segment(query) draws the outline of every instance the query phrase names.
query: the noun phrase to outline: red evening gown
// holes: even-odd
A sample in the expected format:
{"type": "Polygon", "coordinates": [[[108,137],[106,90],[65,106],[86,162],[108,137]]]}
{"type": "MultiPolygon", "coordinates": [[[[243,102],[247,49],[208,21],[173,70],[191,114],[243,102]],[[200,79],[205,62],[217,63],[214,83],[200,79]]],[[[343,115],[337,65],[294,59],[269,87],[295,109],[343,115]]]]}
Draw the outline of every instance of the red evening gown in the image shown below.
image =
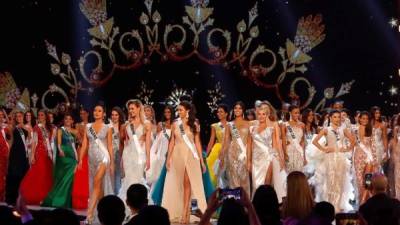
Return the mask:
{"type": "Polygon", "coordinates": [[[7,128],[1,128],[0,131],[0,202],[3,202],[5,199],[5,189],[7,172],[7,168],[9,151],[9,147],[5,136],[6,131],[5,129],[7,128]]]}
{"type": "Polygon", "coordinates": [[[81,169],[77,168],[75,173],[73,185],[72,190],[72,207],[75,209],[87,209],[88,205],[89,193],[89,185],[88,164],[88,157],[87,155],[83,157],[82,163],[82,167],[81,169]]]}
{"type": "Polygon", "coordinates": [[[50,144],[50,138],[51,136],[48,131],[36,125],[34,128],[34,132],[37,136],[37,142],[35,154],[35,163],[31,165],[31,167],[23,179],[20,186],[20,192],[26,203],[30,205],[40,205],[45,198],[52,187],[53,181],[53,164],[48,152],[48,146],[45,137],[47,137],[50,144]],[[42,130],[44,130],[44,135],[42,130]]]}

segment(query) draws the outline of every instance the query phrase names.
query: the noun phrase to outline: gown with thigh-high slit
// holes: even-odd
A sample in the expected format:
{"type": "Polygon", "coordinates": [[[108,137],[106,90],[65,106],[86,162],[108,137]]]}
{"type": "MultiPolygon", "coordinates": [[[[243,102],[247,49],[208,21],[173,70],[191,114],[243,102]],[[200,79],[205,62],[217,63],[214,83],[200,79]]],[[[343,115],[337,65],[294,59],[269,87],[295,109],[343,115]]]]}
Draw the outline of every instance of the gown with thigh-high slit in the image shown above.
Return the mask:
{"type": "Polygon", "coordinates": [[[272,145],[272,141],[274,128],[272,127],[268,127],[258,133],[258,125],[256,126],[251,126],[250,129],[252,141],[252,182],[253,194],[257,188],[265,183],[267,173],[268,169],[272,162],[275,158],[274,154],[278,153],[273,149],[272,145]]]}
{"type": "MultiPolygon", "coordinates": [[[[173,134],[175,139],[175,144],[172,151],[170,168],[166,175],[164,187],[164,192],[162,200],[162,206],[168,210],[171,222],[179,222],[184,217],[183,213],[184,211],[183,207],[184,199],[184,181],[185,171],[190,181],[191,191],[192,196],[191,199],[196,199],[198,204],[199,209],[203,212],[205,211],[207,207],[206,198],[203,185],[202,170],[200,161],[198,158],[203,156],[198,156],[196,158],[183,139],[182,135],[177,122],[173,123],[176,129],[173,134]]],[[[194,136],[192,131],[187,127],[184,131],[189,140],[194,146],[194,136]]]]}
{"type": "MultiPolygon", "coordinates": [[[[94,199],[92,199],[93,187],[93,183],[96,175],[100,167],[100,166],[104,165],[106,167],[106,171],[104,175],[103,180],[102,187],[104,196],[111,194],[113,194],[111,177],[108,171],[110,162],[110,157],[109,153],[107,149],[102,149],[96,142],[96,137],[102,142],[104,147],[107,148],[107,139],[108,125],[103,124],[101,129],[95,135],[91,132],[95,132],[90,122],[86,127],[87,136],[89,141],[88,157],[89,173],[89,207],[94,199]]],[[[97,222],[97,210],[94,210],[94,218],[97,222]]]]}
{"type": "Polygon", "coordinates": [[[252,190],[253,195],[259,186],[264,185],[268,169],[271,165],[272,173],[272,177],[271,184],[274,188],[276,192],[279,202],[282,202],[283,197],[286,196],[286,180],[287,174],[285,170],[281,168],[278,150],[274,149],[272,145],[272,141],[274,137],[274,127],[268,127],[259,133],[257,132],[258,128],[258,124],[250,127],[250,131],[253,142],[252,151],[252,190]]]}

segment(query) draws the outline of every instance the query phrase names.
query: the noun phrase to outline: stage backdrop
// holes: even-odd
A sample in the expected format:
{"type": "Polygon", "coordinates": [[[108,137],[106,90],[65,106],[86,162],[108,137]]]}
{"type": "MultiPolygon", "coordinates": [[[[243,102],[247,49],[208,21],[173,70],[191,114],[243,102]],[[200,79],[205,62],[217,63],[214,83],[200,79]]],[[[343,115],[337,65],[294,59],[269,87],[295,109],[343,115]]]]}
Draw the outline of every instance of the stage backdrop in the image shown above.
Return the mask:
{"type": "Polygon", "coordinates": [[[397,112],[399,107],[398,95],[399,75],[399,30],[397,22],[399,4],[394,1],[372,0],[322,1],[318,0],[234,0],[203,0],[181,1],[171,0],[119,1],[91,0],[79,1],[75,0],[39,1],[16,0],[0,2],[1,51],[0,70],[0,103],[10,108],[16,106],[24,109],[28,107],[56,109],[57,103],[66,102],[74,108],[82,104],[90,107],[99,100],[104,100],[109,108],[116,105],[123,106],[128,99],[139,98],[159,109],[166,103],[177,104],[180,95],[191,94],[199,112],[199,117],[206,125],[215,120],[213,111],[218,103],[224,102],[230,105],[242,99],[250,108],[256,99],[268,100],[278,107],[284,102],[298,101],[303,108],[309,107],[318,110],[328,106],[336,98],[344,99],[346,107],[353,109],[368,109],[373,105],[381,105],[385,113],[397,112]]]}

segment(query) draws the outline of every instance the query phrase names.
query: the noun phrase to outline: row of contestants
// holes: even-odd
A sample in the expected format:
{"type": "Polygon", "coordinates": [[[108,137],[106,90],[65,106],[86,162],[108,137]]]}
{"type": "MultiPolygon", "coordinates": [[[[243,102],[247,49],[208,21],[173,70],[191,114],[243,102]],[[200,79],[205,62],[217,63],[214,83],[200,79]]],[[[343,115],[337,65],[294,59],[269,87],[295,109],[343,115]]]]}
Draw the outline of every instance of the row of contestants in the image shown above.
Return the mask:
{"type": "MultiPolygon", "coordinates": [[[[30,203],[56,205],[52,199],[58,199],[71,189],[67,187],[64,192],[60,187],[67,183],[76,191],[74,196],[80,196],[84,206],[85,198],[85,186],[90,186],[90,197],[88,213],[88,220],[92,220],[98,199],[105,193],[118,193],[124,200],[127,188],[134,183],[145,183],[151,185],[153,197],[158,190],[169,195],[161,195],[159,202],[169,210],[173,220],[188,220],[190,198],[198,199],[200,208],[205,209],[204,177],[200,173],[205,170],[205,164],[203,160],[199,135],[200,127],[195,118],[194,109],[190,103],[182,102],[178,109],[179,119],[174,122],[172,108],[168,107],[164,110],[164,119],[158,126],[153,123],[154,113],[150,107],[145,108],[138,100],[128,101],[129,121],[124,123],[122,111],[117,108],[112,110],[110,127],[104,124],[105,111],[103,106],[96,106],[93,113],[96,122],[87,125],[87,116],[81,115],[83,123],[77,125],[77,130],[72,128],[72,117],[66,117],[62,128],[57,131],[47,122],[45,113],[41,111],[38,115],[39,124],[32,129],[33,150],[30,154],[31,166],[21,185],[21,192],[30,203]],[[89,166],[90,182],[77,178],[80,171],[84,170],[86,152],[89,153],[89,166]],[[75,136],[78,140],[78,151],[75,151],[75,136]],[[52,175],[53,166],[56,174],[53,184],[52,175]],[[70,176],[63,176],[65,171],[72,171],[70,176]],[[161,172],[165,161],[167,171],[161,172]],[[54,152],[54,146],[56,142],[59,151],[54,152]],[[78,168],[74,174],[76,163],[79,158],[78,168]],[[157,183],[161,183],[162,188],[157,188],[157,183]]],[[[328,172],[339,171],[334,168],[342,168],[345,175],[351,169],[345,151],[351,152],[355,144],[355,159],[353,165],[359,169],[358,180],[362,180],[370,165],[380,163],[364,163],[363,157],[375,159],[374,148],[388,149],[383,145],[376,144],[373,140],[368,143],[368,137],[363,130],[371,122],[368,114],[360,116],[359,131],[345,127],[346,121],[341,113],[330,113],[331,125],[324,128],[314,129],[312,111],[302,115],[304,123],[300,123],[300,111],[298,107],[289,108],[291,119],[286,122],[277,122],[274,108],[266,101],[256,107],[257,119],[253,121],[244,120],[244,103],[236,103],[233,110],[234,120],[227,122],[228,109],[224,106],[218,107],[218,115],[220,122],[212,125],[212,133],[208,148],[207,163],[215,185],[219,181],[219,187],[233,187],[242,186],[249,194],[260,185],[266,183],[273,184],[280,197],[284,197],[286,173],[296,170],[303,170],[306,164],[317,164],[313,178],[317,191],[322,200],[328,200],[341,210],[347,209],[348,197],[342,197],[350,175],[341,180],[327,180],[328,172]],[[311,157],[307,160],[305,152],[311,152],[314,145],[327,154],[318,163],[311,157]],[[319,137],[325,137],[325,144],[318,146],[318,140],[309,138],[321,129],[319,137]],[[338,188],[330,193],[325,188],[335,184],[338,188]],[[354,133],[360,136],[356,142],[354,133]],[[214,146],[216,136],[217,142],[214,146]]],[[[15,117],[15,127],[20,129],[14,129],[15,137],[22,137],[20,143],[27,147],[23,137],[28,141],[30,132],[23,123],[22,113],[17,113],[15,117]]],[[[378,137],[376,130],[381,129],[381,143],[385,143],[385,126],[374,120],[377,125],[372,138],[378,137]]]]}
{"type": "MultiPolygon", "coordinates": [[[[328,201],[333,204],[338,212],[352,210],[354,200],[358,200],[359,204],[365,201],[368,197],[369,192],[365,188],[364,180],[366,174],[381,171],[383,165],[388,159],[388,144],[386,124],[381,121],[380,109],[376,107],[372,108],[371,113],[365,112],[357,113],[355,123],[350,123],[346,111],[342,110],[332,110],[322,118],[321,126],[317,126],[315,115],[311,110],[305,110],[301,116],[299,106],[292,106],[288,108],[290,120],[276,122],[276,115],[271,105],[267,101],[256,106],[256,121],[244,121],[243,117],[244,107],[241,102],[234,105],[234,121],[226,122],[227,111],[222,106],[218,110],[218,115],[220,122],[212,125],[211,139],[208,148],[209,156],[207,160],[211,168],[217,159],[222,162],[227,161],[225,168],[229,187],[244,186],[248,191],[250,184],[253,191],[261,184],[267,183],[274,185],[279,197],[284,196],[279,193],[285,193],[284,181],[287,173],[294,171],[303,171],[309,174],[310,182],[315,186],[316,201],[328,201]],[[252,180],[251,185],[248,177],[250,172],[252,180]],[[248,154],[243,157],[246,149],[248,154]]],[[[222,176],[213,174],[214,183],[222,176]]],[[[397,143],[397,138],[392,139],[397,143]]]]}

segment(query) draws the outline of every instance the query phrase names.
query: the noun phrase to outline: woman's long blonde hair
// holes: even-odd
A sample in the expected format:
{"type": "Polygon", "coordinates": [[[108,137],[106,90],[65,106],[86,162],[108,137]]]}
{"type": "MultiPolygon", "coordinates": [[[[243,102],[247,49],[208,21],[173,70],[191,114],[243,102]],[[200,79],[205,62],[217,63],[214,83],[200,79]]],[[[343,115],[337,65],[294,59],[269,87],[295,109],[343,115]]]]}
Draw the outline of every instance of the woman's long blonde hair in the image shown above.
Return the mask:
{"type": "Polygon", "coordinates": [[[283,205],[283,217],[286,218],[290,217],[298,219],[303,219],[310,214],[314,206],[314,202],[310,187],[307,180],[306,176],[302,172],[298,171],[293,171],[288,175],[287,180],[287,194],[285,203],[283,205]]]}
{"type": "Polygon", "coordinates": [[[264,110],[266,110],[266,107],[270,108],[269,109],[269,114],[268,118],[272,121],[276,121],[277,120],[277,116],[275,108],[271,105],[272,104],[265,100],[260,103],[259,104],[259,109],[264,110]]]}
{"type": "Polygon", "coordinates": [[[128,117],[130,117],[129,112],[129,105],[133,104],[137,107],[140,108],[139,115],[140,120],[142,124],[145,124],[146,120],[144,110],[144,106],[140,100],[138,99],[131,99],[127,101],[126,106],[126,107],[128,111],[128,117]]]}

